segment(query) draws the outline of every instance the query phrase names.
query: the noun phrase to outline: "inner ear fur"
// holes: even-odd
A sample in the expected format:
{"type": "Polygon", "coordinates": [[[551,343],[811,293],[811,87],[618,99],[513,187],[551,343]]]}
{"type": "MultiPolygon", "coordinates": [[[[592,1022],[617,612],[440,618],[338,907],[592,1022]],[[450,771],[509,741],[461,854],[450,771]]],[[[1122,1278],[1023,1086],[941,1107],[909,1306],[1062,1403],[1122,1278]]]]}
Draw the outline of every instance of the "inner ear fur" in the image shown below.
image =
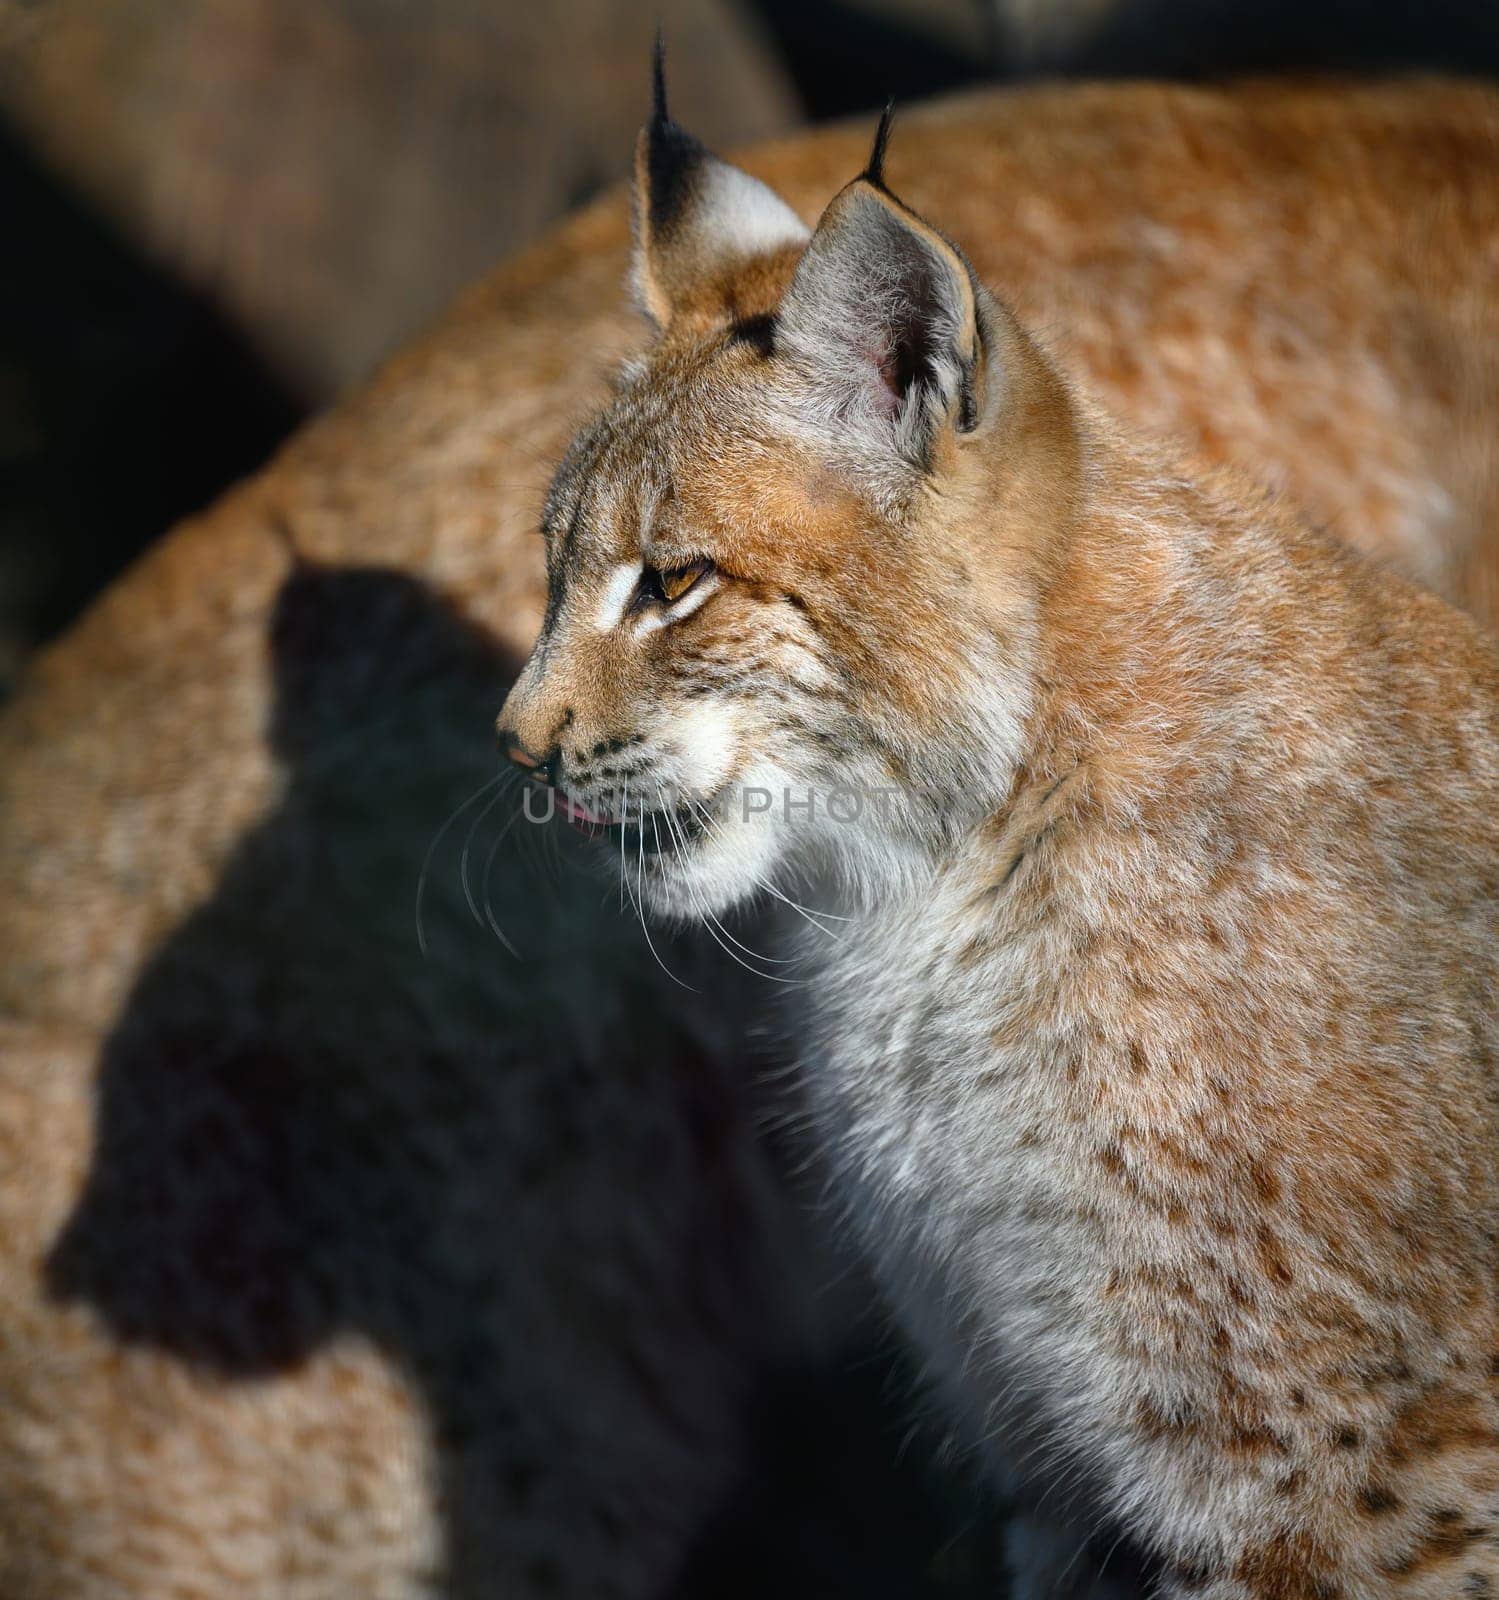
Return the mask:
{"type": "MultiPolygon", "coordinates": [[[[731,301],[733,279],[744,276],[749,291],[755,279],[754,264],[803,246],[811,232],[791,208],[765,184],[716,156],[672,119],[667,108],[662,63],[657,55],[653,117],[637,138],[635,162],[633,283],[638,303],[660,330],[690,311],[701,311],[706,303],[731,301]]],[[[756,315],[766,308],[754,303],[744,308],[744,315],[756,315]]]]}
{"type": "Polygon", "coordinates": [[[939,426],[949,424],[960,434],[977,428],[985,407],[987,299],[959,249],[888,191],[878,179],[866,174],[846,187],[830,202],[797,268],[779,318],[778,333],[784,347],[799,354],[820,377],[839,416],[887,431],[896,449],[913,462],[924,465],[939,426]]]}

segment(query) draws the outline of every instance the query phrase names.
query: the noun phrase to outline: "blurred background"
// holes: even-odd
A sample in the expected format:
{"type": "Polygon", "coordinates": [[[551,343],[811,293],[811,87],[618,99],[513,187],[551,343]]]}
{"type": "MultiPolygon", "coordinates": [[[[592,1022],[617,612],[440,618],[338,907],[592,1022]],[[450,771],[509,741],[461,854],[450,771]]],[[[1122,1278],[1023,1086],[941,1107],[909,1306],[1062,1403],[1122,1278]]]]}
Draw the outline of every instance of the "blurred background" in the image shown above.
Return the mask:
{"type": "Polygon", "coordinates": [[[149,540],[258,464],[306,416],[366,374],[486,268],[624,174],[645,103],[649,42],[658,21],[669,39],[674,107],[715,147],[970,83],[1059,74],[1200,76],[1252,70],[1438,66],[1491,75],[1499,71],[1499,6],[1487,0],[691,0],[222,0],[0,0],[0,698],[26,658],[149,540]]]}

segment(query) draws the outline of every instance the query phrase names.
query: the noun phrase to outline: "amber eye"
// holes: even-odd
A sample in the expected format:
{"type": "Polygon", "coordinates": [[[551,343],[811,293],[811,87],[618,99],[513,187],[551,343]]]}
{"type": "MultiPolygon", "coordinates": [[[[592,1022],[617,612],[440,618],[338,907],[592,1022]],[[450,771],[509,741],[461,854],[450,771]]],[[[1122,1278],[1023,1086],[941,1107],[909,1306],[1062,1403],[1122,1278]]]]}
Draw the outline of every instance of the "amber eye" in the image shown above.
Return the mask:
{"type": "Polygon", "coordinates": [[[671,604],[682,598],[705,576],[712,570],[712,563],[706,559],[700,559],[679,568],[664,570],[648,569],[647,579],[656,590],[664,603],[671,604]]]}

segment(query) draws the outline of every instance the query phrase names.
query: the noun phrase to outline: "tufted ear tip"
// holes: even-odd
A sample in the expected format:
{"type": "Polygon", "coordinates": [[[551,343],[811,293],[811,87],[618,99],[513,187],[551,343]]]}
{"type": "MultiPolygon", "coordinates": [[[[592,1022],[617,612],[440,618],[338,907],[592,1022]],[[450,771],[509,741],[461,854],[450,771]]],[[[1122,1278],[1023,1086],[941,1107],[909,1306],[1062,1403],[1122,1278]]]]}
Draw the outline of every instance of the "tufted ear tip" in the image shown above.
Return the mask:
{"type": "Polygon", "coordinates": [[[698,286],[736,265],[805,241],[810,233],[800,219],[770,188],[715,155],[671,117],[666,92],[663,41],[658,32],[653,65],[653,112],[637,140],[635,167],[635,247],[632,275],[640,305],[659,327],[667,326],[698,286]]]}
{"type": "Polygon", "coordinates": [[[664,24],[658,22],[654,39],[652,65],[652,121],[663,121],[669,118],[666,93],[665,70],[665,39],[664,24]]]}
{"type": "Polygon", "coordinates": [[[861,176],[867,182],[876,188],[885,189],[884,166],[894,115],[894,99],[888,98],[877,127],[870,158],[861,176]]]}

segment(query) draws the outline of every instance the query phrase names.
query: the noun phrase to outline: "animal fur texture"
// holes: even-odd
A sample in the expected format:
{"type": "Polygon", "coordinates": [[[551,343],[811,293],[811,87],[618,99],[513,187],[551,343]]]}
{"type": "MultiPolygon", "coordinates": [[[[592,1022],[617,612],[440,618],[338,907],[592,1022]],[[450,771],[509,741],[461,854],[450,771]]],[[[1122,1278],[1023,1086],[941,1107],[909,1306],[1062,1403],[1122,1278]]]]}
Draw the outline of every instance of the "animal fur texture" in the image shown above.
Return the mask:
{"type": "MultiPolygon", "coordinates": [[[[757,1372],[813,1348],[785,1219],[750,1131],[764,1055],[742,1042],[769,1002],[721,952],[653,939],[696,995],[664,978],[639,935],[585,875],[531,870],[520,824],[495,855],[488,906],[527,962],[473,925],[457,876],[475,805],[448,831],[427,875],[427,960],[413,929],[414,889],[434,833],[495,769],[486,724],[543,619],[546,589],[537,517],[558,452],[643,333],[620,291],[630,264],[627,206],[615,195],[520,256],[248,483],[168,537],[32,667],[0,721],[0,1591],[19,1600],[215,1600],[230,1594],[500,1597],[662,1593],[738,1482],[757,1372]]],[[[1193,89],[1119,85],[973,94],[904,113],[888,181],[947,228],[1063,371],[1131,429],[1174,435],[1196,459],[1244,465],[1333,532],[1495,617],[1477,462],[1497,426],[1481,360],[1493,351],[1499,200],[1499,96],[1459,81],[1193,89]]],[[[817,130],[750,153],[743,164],[810,223],[868,154],[864,126],[817,130]]],[[[1081,1563],[1038,1535],[1022,1542],[1038,1584],[1081,1563]]],[[[868,584],[853,619],[884,606],[899,638],[915,635],[912,615],[868,584]]],[[[474,892],[501,824],[496,810],[470,843],[474,892]]],[[[1412,1416],[1413,1453],[1457,1419],[1412,1416]]],[[[1237,1113],[1269,1141],[1276,1124],[1256,1100],[1237,1113]]],[[[1414,1500],[1377,1516],[1397,1531],[1424,1512],[1414,1500]]],[[[1368,1434],[1343,1454],[1350,1475],[1368,1462],[1368,1434]]]]}
{"type": "Polygon", "coordinates": [[[1150,1549],[1172,1600],[1361,1600],[1489,1594],[1499,1580],[1499,1014],[1499,650],[1469,616],[1355,554],[1228,471],[1195,471],[1086,401],[954,245],[886,186],[883,124],[869,168],[833,198],[814,229],[677,129],[660,99],[637,160],[637,290],[659,336],[565,458],[544,516],[550,583],[546,621],[500,723],[515,758],[610,832],[648,906],[719,931],[734,906],[812,882],[805,1009],[810,1093],[846,1210],[930,1376],[1008,1488],[1044,1508],[1013,1540],[1019,1594],[1057,1595],[1082,1532],[1123,1532],[1150,1549]]]}

